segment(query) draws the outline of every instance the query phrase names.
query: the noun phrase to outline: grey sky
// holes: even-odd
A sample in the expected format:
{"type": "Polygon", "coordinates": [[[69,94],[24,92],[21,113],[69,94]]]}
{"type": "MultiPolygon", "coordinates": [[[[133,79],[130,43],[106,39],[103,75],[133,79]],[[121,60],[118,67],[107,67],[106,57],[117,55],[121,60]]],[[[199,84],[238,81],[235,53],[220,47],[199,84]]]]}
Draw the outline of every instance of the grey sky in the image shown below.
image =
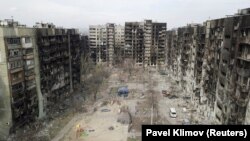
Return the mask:
{"type": "Polygon", "coordinates": [[[88,28],[88,25],[93,24],[103,24],[107,22],[112,22],[120,24],[124,24],[125,21],[141,21],[144,19],[152,19],[159,22],[167,22],[169,28],[187,25],[187,23],[200,23],[206,20],[210,17],[211,19],[224,17],[228,15],[236,13],[238,9],[250,7],[250,0],[178,0],[2,0],[0,6],[1,11],[0,16],[1,19],[11,18],[12,15],[15,20],[32,27],[36,22],[52,22],[56,25],[65,27],[88,28]]]}

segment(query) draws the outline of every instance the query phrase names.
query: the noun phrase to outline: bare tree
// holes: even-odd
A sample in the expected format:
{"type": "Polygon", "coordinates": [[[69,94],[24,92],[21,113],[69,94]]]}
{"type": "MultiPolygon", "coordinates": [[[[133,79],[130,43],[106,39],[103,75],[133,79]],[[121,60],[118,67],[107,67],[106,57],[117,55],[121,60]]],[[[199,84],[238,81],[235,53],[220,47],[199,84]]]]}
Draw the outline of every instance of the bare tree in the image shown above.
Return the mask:
{"type": "Polygon", "coordinates": [[[86,73],[88,75],[85,75],[86,77],[82,83],[84,85],[82,85],[85,92],[85,93],[89,94],[93,94],[93,95],[95,102],[97,98],[97,94],[105,78],[107,78],[109,75],[108,71],[105,69],[103,65],[95,65],[97,66],[93,66],[95,67],[91,69],[86,73]]]}

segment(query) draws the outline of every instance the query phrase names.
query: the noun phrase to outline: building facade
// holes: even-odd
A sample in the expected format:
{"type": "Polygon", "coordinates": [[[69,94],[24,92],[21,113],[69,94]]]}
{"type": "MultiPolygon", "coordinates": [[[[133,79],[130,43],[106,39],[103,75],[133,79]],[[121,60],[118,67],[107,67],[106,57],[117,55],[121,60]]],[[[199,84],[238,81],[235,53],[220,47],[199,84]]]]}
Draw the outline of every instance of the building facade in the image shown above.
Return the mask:
{"type": "Polygon", "coordinates": [[[250,45],[249,42],[250,38],[249,33],[250,9],[241,9],[236,15],[229,17],[207,21],[202,25],[190,25],[167,32],[167,66],[173,77],[184,89],[189,96],[190,96],[195,107],[203,116],[208,121],[210,120],[217,124],[249,124],[249,98],[250,94],[249,87],[250,83],[249,66],[250,45]]]}
{"type": "Polygon", "coordinates": [[[1,21],[0,32],[0,65],[1,69],[0,74],[0,101],[1,105],[0,122],[1,129],[0,130],[0,136],[4,139],[8,138],[9,131],[17,127],[17,128],[31,121],[35,120],[38,116],[39,112],[38,107],[38,98],[36,81],[35,60],[39,58],[34,54],[36,46],[36,33],[33,28],[29,28],[23,25],[19,25],[19,23],[12,20],[1,21]]]}
{"type": "Polygon", "coordinates": [[[149,66],[157,66],[159,67],[165,65],[165,61],[166,39],[166,23],[162,23],[152,22],[152,20],[146,20],[143,22],[125,22],[125,39],[124,54],[123,56],[127,58],[132,58],[137,65],[146,67],[149,66]]]}
{"type": "Polygon", "coordinates": [[[0,131],[0,140],[4,140],[8,138],[9,133],[22,126],[45,116],[50,113],[57,103],[69,96],[73,91],[78,89],[80,82],[80,74],[81,42],[79,32],[75,29],[56,28],[53,24],[37,24],[33,29],[20,24],[12,20],[5,20],[0,22],[0,81],[0,131]]]}

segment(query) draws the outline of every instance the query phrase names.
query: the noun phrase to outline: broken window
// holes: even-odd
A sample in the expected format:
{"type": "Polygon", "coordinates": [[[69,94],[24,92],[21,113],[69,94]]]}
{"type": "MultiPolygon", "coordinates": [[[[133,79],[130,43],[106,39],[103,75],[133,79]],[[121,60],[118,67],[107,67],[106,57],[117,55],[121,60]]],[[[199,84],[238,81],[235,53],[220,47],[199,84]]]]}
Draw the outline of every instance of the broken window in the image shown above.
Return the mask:
{"type": "Polygon", "coordinates": [[[8,38],[6,40],[8,45],[9,44],[18,44],[19,46],[20,42],[20,38],[8,38]]]}
{"type": "Polygon", "coordinates": [[[242,31],[241,29],[241,37],[245,37],[248,36],[248,30],[247,29],[243,29],[242,31]]]}
{"type": "Polygon", "coordinates": [[[13,69],[17,68],[22,67],[23,64],[22,61],[12,61],[14,62],[9,62],[8,64],[9,66],[8,67],[9,69],[13,69]]]}
{"type": "Polygon", "coordinates": [[[17,73],[12,74],[12,80],[14,81],[22,78],[22,73],[21,72],[17,72],[17,73]]]}
{"type": "Polygon", "coordinates": [[[21,55],[21,51],[20,53],[19,49],[12,49],[8,51],[8,57],[17,57],[21,55]]]}
{"type": "Polygon", "coordinates": [[[31,38],[29,37],[25,37],[25,43],[31,43],[31,38]]]}
{"type": "Polygon", "coordinates": [[[230,35],[225,35],[226,40],[227,39],[230,39],[230,35]]]}

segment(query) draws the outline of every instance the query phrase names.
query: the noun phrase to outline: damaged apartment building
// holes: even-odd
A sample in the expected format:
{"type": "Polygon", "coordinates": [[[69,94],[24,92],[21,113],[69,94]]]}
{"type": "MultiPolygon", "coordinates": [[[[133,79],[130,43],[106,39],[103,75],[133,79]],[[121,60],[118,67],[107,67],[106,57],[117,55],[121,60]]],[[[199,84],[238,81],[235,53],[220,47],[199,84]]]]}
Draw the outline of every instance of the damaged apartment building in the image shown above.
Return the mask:
{"type": "Polygon", "coordinates": [[[36,47],[36,33],[33,28],[29,28],[14,21],[11,19],[9,20],[0,21],[0,85],[0,137],[7,138],[10,130],[14,127],[19,127],[35,119],[38,115],[38,98],[36,86],[35,73],[35,58],[34,51],[36,47]]]}
{"type": "Polygon", "coordinates": [[[40,75],[39,88],[42,94],[44,107],[42,113],[46,113],[50,111],[50,109],[54,107],[54,103],[56,103],[64,99],[68,96],[75,90],[77,89],[80,83],[80,62],[81,58],[80,37],[78,30],[74,29],[56,28],[54,24],[48,24],[38,23],[35,27],[37,31],[37,44],[38,48],[39,60],[38,64],[39,64],[40,75]]]}
{"type": "Polygon", "coordinates": [[[126,58],[132,58],[136,65],[141,66],[157,66],[159,67],[164,65],[165,64],[165,60],[166,38],[166,23],[162,23],[152,22],[152,20],[146,20],[143,22],[125,22],[125,45],[122,51],[122,56],[126,58]]]}
{"type": "Polygon", "coordinates": [[[91,57],[96,64],[101,63],[107,63],[108,66],[112,66],[113,64],[114,53],[115,43],[115,24],[111,23],[107,23],[106,25],[93,25],[89,26],[89,44],[91,55],[91,57]]]}
{"type": "Polygon", "coordinates": [[[81,39],[77,29],[70,29],[58,28],[51,24],[38,24],[33,28],[27,27],[11,19],[12,20],[6,20],[0,21],[0,100],[0,135],[1,139],[7,139],[9,132],[15,131],[15,129],[39,118],[43,117],[51,111],[50,109],[59,101],[64,98],[77,88],[80,83],[80,67],[81,47],[80,45],[81,39]]]}
{"type": "Polygon", "coordinates": [[[91,53],[91,57],[95,63],[106,62],[109,66],[113,65],[117,60],[122,59],[128,58],[133,60],[136,65],[141,66],[157,66],[159,67],[165,65],[166,34],[166,23],[162,23],[152,22],[152,20],[146,20],[143,22],[125,22],[125,27],[120,25],[111,24],[101,25],[93,25],[89,27],[89,41],[91,53]]]}
{"type": "Polygon", "coordinates": [[[167,67],[173,78],[184,88],[186,92],[191,98],[195,106],[203,115],[206,119],[210,119],[218,124],[250,124],[250,104],[249,99],[250,93],[249,89],[250,79],[250,9],[241,9],[237,14],[220,19],[208,20],[201,25],[197,24],[191,24],[184,27],[178,28],[167,32],[167,67]]]}

